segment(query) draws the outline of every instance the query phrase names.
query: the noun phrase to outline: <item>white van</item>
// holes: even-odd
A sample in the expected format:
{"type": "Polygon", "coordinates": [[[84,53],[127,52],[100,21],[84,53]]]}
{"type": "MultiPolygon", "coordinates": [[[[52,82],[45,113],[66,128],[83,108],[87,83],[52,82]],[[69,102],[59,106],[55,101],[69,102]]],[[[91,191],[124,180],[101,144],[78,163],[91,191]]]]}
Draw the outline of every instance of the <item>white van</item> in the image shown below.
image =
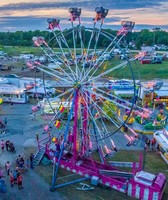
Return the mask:
{"type": "Polygon", "coordinates": [[[60,65],[63,63],[55,62],[57,63],[50,63],[48,64],[48,68],[53,69],[60,69],[60,65]]]}
{"type": "Polygon", "coordinates": [[[115,54],[121,54],[121,50],[119,49],[114,49],[113,52],[115,54]]]}

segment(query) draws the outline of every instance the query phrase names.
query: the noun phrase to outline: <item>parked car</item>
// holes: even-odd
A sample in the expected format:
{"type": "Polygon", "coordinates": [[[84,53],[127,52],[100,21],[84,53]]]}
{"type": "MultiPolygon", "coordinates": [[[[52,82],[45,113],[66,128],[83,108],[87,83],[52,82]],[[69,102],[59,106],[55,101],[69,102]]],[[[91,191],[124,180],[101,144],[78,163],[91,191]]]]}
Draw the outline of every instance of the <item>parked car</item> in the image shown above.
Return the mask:
{"type": "Polygon", "coordinates": [[[153,64],[161,64],[163,60],[163,56],[161,55],[155,55],[157,56],[153,56],[151,62],[153,64]]]}
{"type": "Polygon", "coordinates": [[[154,89],[156,90],[160,89],[163,85],[163,82],[161,81],[157,81],[153,86],[154,89]]]}
{"type": "Polygon", "coordinates": [[[113,52],[113,54],[121,54],[122,53],[120,49],[114,49],[113,52]]]}

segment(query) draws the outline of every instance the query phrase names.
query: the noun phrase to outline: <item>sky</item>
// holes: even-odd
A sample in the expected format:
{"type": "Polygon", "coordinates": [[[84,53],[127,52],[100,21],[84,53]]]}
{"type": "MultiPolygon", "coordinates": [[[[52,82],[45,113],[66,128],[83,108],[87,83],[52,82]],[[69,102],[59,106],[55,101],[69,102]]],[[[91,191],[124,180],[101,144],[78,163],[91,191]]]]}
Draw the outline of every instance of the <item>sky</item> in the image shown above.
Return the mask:
{"type": "Polygon", "coordinates": [[[94,26],[93,25],[93,19],[95,16],[95,7],[102,7],[109,10],[108,14],[104,22],[104,28],[110,28],[116,30],[120,28],[121,20],[131,21],[135,22],[135,30],[140,30],[146,28],[151,29],[158,27],[164,30],[168,30],[168,0],[0,0],[0,31],[15,31],[22,30],[20,31],[37,30],[46,30],[47,26],[47,18],[59,18],[62,29],[71,27],[69,20],[68,22],[69,16],[68,8],[73,7],[77,7],[82,8],[81,19],[82,25],[90,27],[94,26]]]}

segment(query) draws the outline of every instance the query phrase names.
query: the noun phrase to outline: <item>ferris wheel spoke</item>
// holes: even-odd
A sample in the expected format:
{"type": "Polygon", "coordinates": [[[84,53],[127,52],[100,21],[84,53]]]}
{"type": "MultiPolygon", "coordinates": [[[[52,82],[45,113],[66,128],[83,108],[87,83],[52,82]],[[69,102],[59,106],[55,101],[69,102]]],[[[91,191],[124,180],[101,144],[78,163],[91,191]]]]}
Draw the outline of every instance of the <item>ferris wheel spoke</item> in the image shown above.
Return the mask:
{"type": "MultiPolygon", "coordinates": [[[[73,56],[74,58],[73,59],[75,63],[75,68],[76,76],[78,79],[80,72],[80,70],[78,66],[77,59],[76,47],[75,36],[74,27],[73,20],[71,21],[72,27],[72,33],[73,47],[73,53],[74,51],[73,56]]],[[[77,37],[77,32],[78,32],[76,29],[76,35],[77,37]]]]}
{"type": "Polygon", "coordinates": [[[125,61],[125,62],[118,65],[110,69],[109,69],[102,73],[93,77],[93,74],[92,74],[90,79],[89,80],[90,82],[98,79],[99,78],[109,74],[110,73],[118,69],[122,68],[128,64],[129,62],[130,61],[125,61]]]}
{"type": "MultiPolygon", "coordinates": [[[[87,73],[89,73],[87,72],[91,70],[92,66],[92,60],[93,62],[96,57],[96,51],[99,38],[103,23],[104,22],[102,22],[99,28],[98,34],[96,31],[95,36],[95,42],[93,51],[91,57],[91,62],[90,62],[88,70],[84,71],[84,75],[83,75],[85,78],[87,73]]],[[[81,74],[82,76],[82,73],[81,74]]]]}
{"type": "Polygon", "coordinates": [[[54,75],[61,77],[65,76],[66,77],[67,75],[66,81],[67,79],[68,78],[69,78],[69,82],[73,82],[73,80],[68,74],[64,72],[64,69],[63,71],[61,67],[60,70],[55,70],[51,68],[48,68],[48,66],[46,66],[38,62],[39,63],[35,66],[33,67],[40,69],[41,71],[41,68],[45,69],[49,72],[50,72],[54,75]],[[38,66],[40,67],[37,67],[38,66]]]}
{"type": "MultiPolygon", "coordinates": [[[[83,91],[82,93],[81,91],[81,94],[84,100],[84,102],[88,110],[90,119],[92,120],[96,128],[96,129],[98,132],[100,136],[101,139],[103,137],[102,132],[99,127],[93,115],[93,112],[88,104],[87,100],[85,99],[86,97],[87,96],[88,99],[88,96],[85,94],[87,93],[83,91]]],[[[97,136],[96,134],[95,136],[97,136]]]]}
{"type": "Polygon", "coordinates": [[[87,91],[85,92],[87,96],[91,102],[95,105],[98,110],[101,111],[102,114],[113,123],[118,127],[118,124],[115,122],[117,121],[115,121],[107,115],[107,113],[94,101],[93,100],[89,95],[87,95],[87,91]]]}
{"type": "Polygon", "coordinates": [[[88,58],[89,52],[91,47],[91,43],[93,39],[95,32],[96,23],[94,23],[93,28],[91,32],[91,33],[88,44],[86,52],[84,59],[84,61],[82,67],[81,77],[84,76],[86,76],[86,73],[85,68],[86,62],[88,58]]]}
{"type": "MultiPolygon", "coordinates": [[[[68,90],[64,92],[59,95],[57,95],[57,99],[60,99],[58,98],[63,97],[68,94],[71,93],[69,96],[70,98],[72,96],[74,92],[73,88],[72,88],[68,89],[68,90]]],[[[48,101],[50,101],[48,97],[47,100],[48,101]]],[[[44,85],[44,87],[45,87],[45,86],[44,85]]]]}
{"type": "MultiPolygon", "coordinates": [[[[129,63],[134,61],[138,59],[139,57],[140,56],[135,56],[135,57],[128,59],[126,59],[128,60],[124,62],[108,70],[107,70],[104,72],[98,75],[93,77],[93,73],[90,77],[90,81],[92,81],[104,76],[105,75],[106,75],[116,70],[124,67],[128,65],[129,63]]],[[[134,76],[133,79],[134,81],[134,76]]],[[[131,72],[132,74],[132,71],[131,72]]]]}
{"type": "MultiPolygon", "coordinates": [[[[143,108],[139,106],[124,99],[123,99],[116,95],[114,95],[111,93],[108,94],[109,98],[113,98],[117,100],[116,101],[118,100],[123,102],[125,105],[126,103],[126,105],[128,108],[128,110],[130,106],[131,108],[133,105],[133,109],[143,110],[143,108]]],[[[105,95],[107,95],[107,93],[102,90],[101,89],[96,87],[95,89],[99,91],[105,95]]],[[[135,93],[134,94],[135,96],[135,93]]]]}
{"type": "Polygon", "coordinates": [[[114,38],[108,46],[104,51],[102,55],[100,56],[92,67],[92,68],[89,69],[86,73],[84,77],[85,80],[88,75],[89,77],[89,73],[90,74],[92,75],[90,76],[92,78],[93,76],[97,71],[103,64],[105,60],[105,58],[102,57],[106,54],[104,53],[110,53],[108,54],[112,53],[116,46],[118,47],[118,45],[123,37],[123,36],[118,40],[117,41],[117,36],[115,37],[114,38]],[[103,59],[98,65],[98,62],[103,58],[103,59]],[[95,67],[95,70],[93,71],[93,70],[95,67]],[[94,72],[93,73],[91,74],[92,71],[94,72]]]}
{"type": "MultiPolygon", "coordinates": [[[[67,76],[73,81],[72,77],[68,75],[62,67],[61,69],[56,60],[54,59],[53,59],[51,55],[42,47],[42,44],[44,44],[49,50],[51,52],[55,55],[56,55],[57,58],[59,58],[54,51],[50,48],[49,47],[49,46],[46,41],[42,38],[44,37],[34,37],[32,38],[33,40],[35,45],[39,47],[40,47],[41,50],[53,61],[54,61],[54,64],[63,71],[66,75],[67,76]]],[[[73,77],[74,74],[70,67],[68,65],[68,70],[69,68],[73,77]]],[[[59,45],[59,41],[57,39],[56,37],[56,39],[59,45]]],[[[64,54],[64,50],[62,53],[64,54]]]]}
{"type": "MultiPolygon", "coordinates": [[[[47,102],[45,102],[41,105],[43,108],[44,109],[47,104],[45,103],[48,103],[54,115],[53,116],[50,120],[50,125],[55,126],[56,121],[58,121],[62,124],[60,125],[63,126],[63,130],[65,126],[66,128],[66,121],[61,118],[64,116],[64,112],[62,112],[60,111],[61,107],[61,104],[64,108],[64,102],[60,101],[59,104],[60,105],[55,108],[52,104],[52,102],[48,97],[46,101],[47,102]]],[[[66,107],[65,109],[69,109],[70,111],[71,107],[71,102],[70,100],[73,94],[74,94],[74,90],[68,90],[66,94],[69,93],[70,93],[68,98],[66,100],[66,105],[68,101],[69,102],[69,106],[68,108],[66,107]]],[[[58,95],[57,98],[61,97],[62,96],[64,95],[62,94],[60,95],[58,95]]],[[[67,115],[68,116],[70,114],[67,114],[67,115]]],[[[44,111],[43,112],[45,115],[44,111]]],[[[63,94],[65,95],[65,93],[63,94]]],[[[54,100],[53,102],[55,102],[54,100]]],[[[66,111],[68,112],[68,110],[66,111]]]]}
{"type": "MultiPolygon", "coordinates": [[[[74,78],[72,79],[76,80],[75,72],[72,70],[69,64],[69,62],[67,62],[68,58],[67,58],[62,46],[61,43],[62,41],[65,44],[71,54],[71,51],[69,47],[63,34],[61,29],[59,29],[60,31],[60,33],[56,35],[55,31],[53,29],[52,32],[54,35],[53,39],[55,39],[57,43],[58,44],[63,56],[63,58],[62,58],[55,53],[49,46],[46,42],[44,42],[45,46],[47,46],[49,49],[54,55],[55,56],[62,62],[71,73],[72,76],[71,79],[74,78]],[[61,37],[60,35],[61,33],[61,37]]],[[[55,64],[55,60],[48,54],[47,54],[52,61],[54,61],[55,64]]],[[[65,72],[65,70],[62,69],[64,68],[60,68],[64,71],[64,73],[65,73],[69,76],[67,72],[65,72]]],[[[58,65],[57,62],[56,65],[58,65]]]]}
{"type": "MultiPolygon", "coordinates": [[[[112,120],[113,122],[116,126],[116,127],[120,128],[119,127],[123,126],[123,125],[127,127],[129,131],[133,134],[134,137],[137,137],[138,135],[133,129],[129,127],[126,123],[128,121],[129,117],[129,116],[124,120],[120,117],[116,113],[110,106],[106,105],[106,107],[109,109],[106,111],[108,114],[109,111],[113,113],[113,114],[117,119],[117,121],[112,120]]],[[[120,131],[124,133],[124,136],[126,136],[126,132],[125,134],[122,130],[120,131]]],[[[101,102],[104,103],[103,100],[100,99],[101,102]]],[[[128,137],[125,138],[128,139],[129,139],[129,135],[128,137]]],[[[130,114],[131,116],[131,113],[130,114]]]]}
{"type": "MultiPolygon", "coordinates": [[[[130,109],[128,108],[132,109],[130,107],[134,106],[133,107],[133,108],[137,107],[134,103],[130,103],[129,101],[122,99],[116,95],[113,95],[109,93],[108,92],[108,97],[110,101],[112,97],[115,101],[116,103],[118,100],[123,102],[123,103],[127,105],[125,105],[126,107],[124,108],[130,109]]],[[[100,92],[104,95],[106,96],[107,94],[107,92],[104,91],[99,88],[95,88],[96,90],[100,92]]],[[[135,96],[135,93],[134,94],[135,96]]]]}
{"type": "MultiPolygon", "coordinates": [[[[72,107],[71,98],[74,93],[74,91],[72,91],[72,92],[66,100],[65,104],[69,103],[68,104],[70,105],[64,105],[64,102],[61,101],[60,104],[60,106],[59,106],[54,114],[55,114],[53,118],[54,119],[59,118],[61,121],[61,119],[64,114],[64,112],[61,113],[60,110],[61,105],[65,108],[63,109],[67,109],[66,113],[67,112],[67,115],[71,114],[69,113],[68,112],[71,108],[72,107]]],[[[64,122],[65,124],[67,123],[65,122],[64,122]]],[[[63,119],[62,121],[64,121],[63,119]]]]}
{"type": "MultiPolygon", "coordinates": [[[[117,119],[118,120],[123,123],[124,121],[117,115],[115,110],[110,107],[110,105],[106,104],[107,110],[108,108],[107,113],[110,112],[108,111],[112,112],[113,116],[114,114],[117,119]]],[[[103,105],[104,101],[100,99],[100,100],[103,105]]],[[[117,120],[116,123],[118,122],[117,120]]]]}
{"type": "MultiPolygon", "coordinates": [[[[129,117],[128,115],[127,118],[124,120],[115,113],[117,112],[113,112],[115,111],[108,106],[109,111],[113,113],[113,116],[114,114],[116,118],[117,117],[116,125],[117,124],[118,124],[118,128],[120,126],[124,126],[122,125],[126,126],[129,131],[130,131],[136,138],[138,134],[132,129],[134,128],[129,127],[126,122],[128,121],[129,117]],[[118,121],[120,123],[117,123],[118,121]]],[[[125,136],[127,134],[125,133],[121,130],[121,132],[123,132],[125,136]]],[[[130,136],[126,137],[126,139],[130,138],[128,137],[130,136]]],[[[102,99],[101,102],[103,103],[102,99]]],[[[108,113],[108,110],[107,111],[108,113]]]]}
{"type": "MultiPolygon", "coordinates": [[[[114,124],[117,128],[119,130],[122,125],[119,125],[118,122],[114,121],[111,117],[109,117],[105,111],[97,104],[92,100],[90,96],[88,95],[86,94],[88,93],[85,93],[90,100],[92,102],[93,102],[93,103],[97,108],[106,118],[107,119],[114,124]]],[[[113,135],[113,133],[109,133],[109,134],[105,136],[102,138],[101,139],[101,140],[105,138],[107,138],[112,135],[113,135]]],[[[114,131],[114,133],[118,132],[116,131],[118,130],[114,131]]]]}
{"type": "MultiPolygon", "coordinates": [[[[111,123],[112,121],[114,125],[115,123],[116,127],[117,127],[121,126],[120,122],[124,123],[122,122],[124,121],[120,119],[119,118],[116,114],[116,112],[111,108],[109,107],[111,106],[106,105],[107,108],[107,113],[106,112],[102,109],[101,108],[101,113],[103,110],[103,114],[107,119],[107,116],[111,119],[111,123]],[[117,120],[113,120],[115,119],[114,118],[110,118],[108,114],[107,114],[109,112],[113,112],[111,113],[116,117],[117,117],[117,120]],[[118,119],[120,120],[118,122],[118,119]]],[[[95,104],[95,106],[97,106],[100,111],[100,106],[99,106],[95,104]]],[[[101,102],[103,103],[102,99],[101,102]]]]}
{"type": "Polygon", "coordinates": [[[71,87],[72,83],[72,82],[64,78],[60,75],[61,76],[54,74],[54,73],[49,71],[47,68],[48,67],[38,67],[36,68],[43,72],[45,72],[45,73],[50,75],[52,77],[56,77],[56,78],[61,80],[65,82],[66,83],[70,84],[71,87]]]}
{"type": "MultiPolygon", "coordinates": [[[[130,110],[131,109],[127,106],[121,104],[116,101],[109,98],[105,96],[104,96],[101,94],[88,89],[86,89],[88,92],[93,94],[97,96],[95,97],[99,97],[101,100],[101,98],[107,100],[112,103],[113,103],[119,107],[121,108],[128,109],[130,110]]],[[[104,95],[107,95],[105,92],[104,95]]]]}
{"type": "MultiPolygon", "coordinates": [[[[71,76],[61,67],[60,66],[54,58],[42,48],[42,49],[47,56],[53,61],[56,66],[56,68],[57,66],[59,70],[60,69],[64,74],[65,75],[70,79],[73,81],[73,77],[71,76]]],[[[58,59],[60,61],[63,63],[64,63],[63,59],[60,57],[50,48],[50,50],[53,54],[54,52],[54,54],[58,59]]],[[[54,72],[56,71],[48,67],[48,69],[52,70],[54,72]]],[[[69,69],[71,68],[67,65],[65,66],[69,69]]],[[[72,72],[71,69],[70,71],[72,72]]]]}
{"type": "MultiPolygon", "coordinates": [[[[75,70],[74,72],[69,64],[68,58],[67,57],[65,53],[61,44],[61,43],[56,36],[55,32],[53,32],[56,38],[57,42],[59,45],[61,51],[65,60],[64,62],[66,66],[70,71],[75,81],[77,77],[77,75],[75,74],[75,70]]],[[[63,34],[62,35],[62,30],[61,32],[61,36],[63,37],[63,41],[67,47],[69,51],[69,52],[71,55],[72,57],[72,52],[70,48],[69,47],[68,43],[67,43],[65,38],[63,34]]]]}

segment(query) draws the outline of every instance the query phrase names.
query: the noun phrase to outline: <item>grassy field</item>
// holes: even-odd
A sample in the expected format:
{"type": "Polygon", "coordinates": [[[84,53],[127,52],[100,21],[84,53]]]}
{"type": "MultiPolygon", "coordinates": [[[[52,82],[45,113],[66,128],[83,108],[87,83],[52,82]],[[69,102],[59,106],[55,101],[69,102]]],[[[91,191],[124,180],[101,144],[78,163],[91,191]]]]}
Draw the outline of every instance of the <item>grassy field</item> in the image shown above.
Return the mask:
{"type": "MultiPolygon", "coordinates": [[[[168,69],[168,60],[164,60],[162,64],[140,64],[140,61],[138,61],[131,63],[131,64],[135,78],[135,79],[146,80],[151,80],[157,78],[163,79],[167,79],[168,69]]],[[[27,53],[37,55],[42,55],[42,51],[40,48],[34,47],[4,47],[1,49],[7,53],[11,56],[18,56],[22,53],[27,53]]],[[[128,78],[132,79],[132,76],[130,68],[127,64],[126,66],[117,70],[106,75],[106,77],[121,78],[128,78]]],[[[106,70],[110,69],[116,66],[120,63],[126,62],[123,60],[124,61],[119,61],[118,56],[116,56],[110,61],[105,62],[101,68],[97,70],[96,74],[98,74],[102,73],[106,70]]],[[[58,49],[53,49],[56,51],[58,51],[58,49]]]]}
{"type": "MultiPolygon", "coordinates": [[[[68,200],[93,200],[91,199],[98,200],[109,200],[113,199],[118,200],[124,199],[122,200],[133,200],[134,198],[129,197],[124,194],[112,189],[110,189],[101,185],[97,186],[99,187],[93,187],[96,189],[89,191],[82,191],[75,189],[78,187],[82,187],[78,183],[71,185],[62,187],[56,190],[60,193],[68,200]]],[[[167,177],[168,179],[168,172],[166,171],[168,168],[167,166],[160,156],[154,152],[147,152],[145,156],[144,163],[144,170],[148,172],[150,172],[156,174],[160,172],[164,173],[167,177]]],[[[140,152],[138,151],[119,151],[116,155],[109,160],[122,161],[138,161],[140,152]]],[[[51,184],[52,172],[52,165],[46,166],[40,165],[35,168],[36,172],[43,176],[46,181],[50,184],[51,184]]],[[[76,179],[80,178],[78,175],[72,174],[68,172],[65,170],[59,169],[58,180],[57,178],[57,183],[64,183],[68,181],[76,180],[76,179]]],[[[168,186],[167,186],[164,193],[163,200],[167,200],[168,198],[168,186]]],[[[82,183],[86,183],[90,185],[90,181],[86,181],[82,183]]],[[[94,157],[98,157],[95,154],[94,157]]]]}
{"type": "Polygon", "coordinates": [[[3,47],[2,50],[8,54],[10,56],[18,56],[23,53],[38,55],[42,54],[42,52],[40,48],[34,47],[21,47],[15,46],[12,46],[8,47],[3,47]]]}

